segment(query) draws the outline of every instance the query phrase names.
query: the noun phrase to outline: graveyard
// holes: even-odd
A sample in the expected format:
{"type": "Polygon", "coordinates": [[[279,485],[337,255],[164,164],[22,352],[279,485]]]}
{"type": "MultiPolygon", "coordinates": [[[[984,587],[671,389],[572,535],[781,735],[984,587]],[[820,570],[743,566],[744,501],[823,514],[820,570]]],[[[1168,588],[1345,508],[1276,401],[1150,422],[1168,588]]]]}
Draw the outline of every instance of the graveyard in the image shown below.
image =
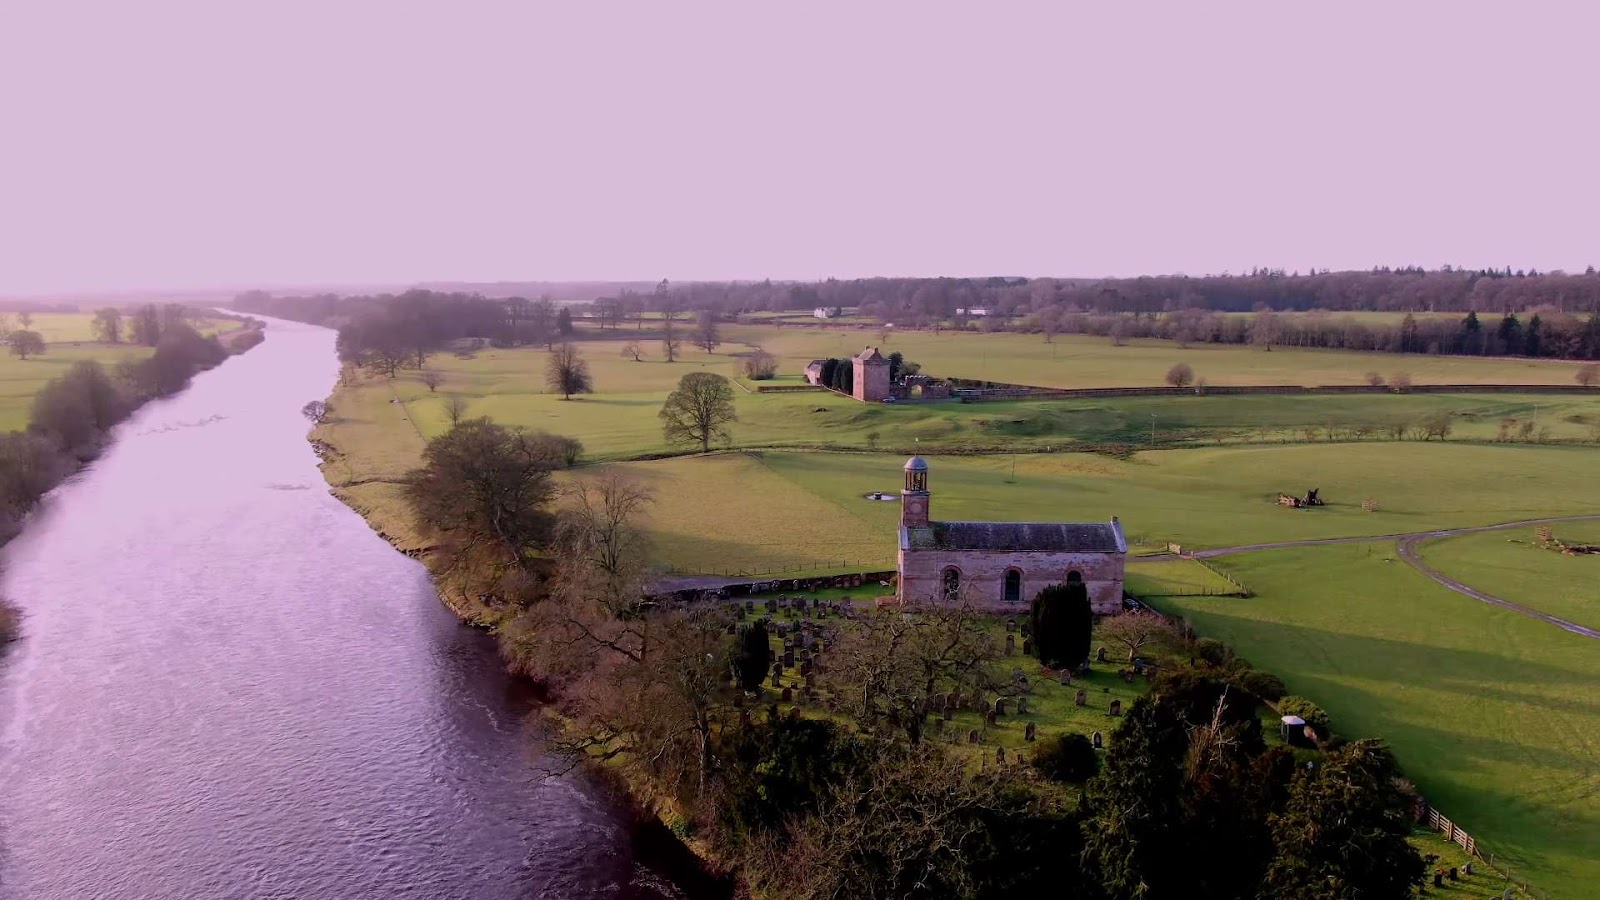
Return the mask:
{"type": "MultiPolygon", "coordinates": [[[[663,442],[656,412],[679,376],[697,370],[735,376],[736,357],[756,344],[779,355],[786,375],[811,358],[849,354],[877,337],[866,330],[732,326],[715,354],[686,348],[677,362],[664,363],[646,331],[643,363],[620,354],[625,337],[580,341],[597,391],[566,402],[544,391],[542,348],[490,349],[429,360],[444,382],[432,391],[411,371],[390,379],[358,375],[335,391],[335,416],[312,434],[326,449],[324,470],[335,491],[402,549],[421,550],[398,490],[428,439],[448,429],[444,399],[461,397],[469,415],[576,437],[585,443],[584,463],[561,479],[583,478],[599,464],[629,471],[654,494],[644,525],[660,576],[784,577],[892,568],[898,504],[865,500],[872,491],[895,492],[907,453],[938,455],[940,517],[994,521],[1123,520],[1130,543],[1128,589],[1166,614],[1188,618],[1200,635],[1224,639],[1257,666],[1324,707],[1346,737],[1382,736],[1426,796],[1467,828],[1507,866],[1557,897],[1600,877],[1588,849],[1600,843],[1600,803],[1593,747],[1600,746],[1600,656],[1590,640],[1457,594],[1429,581],[1397,559],[1393,540],[1238,553],[1199,564],[1168,553],[1297,541],[1353,539],[1593,513],[1600,509],[1600,480],[1592,478],[1600,397],[1583,394],[1369,394],[1318,396],[1177,396],[868,405],[823,391],[765,393],[738,379],[730,445],[708,455],[687,455],[663,442]],[[1393,439],[1381,424],[1445,413],[1454,425],[1447,440],[1393,439]],[[1276,500],[1312,489],[1326,505],[1295,509],[1276,500]],[[1537,425],[1525,439],[1507,421],[1537,425]]],[[[1086,338],[918,333],[893,335],[888,347],[945,374],[1071,387],[1153,385],[1181,357],[1216,384],[1356,384],[1367,370],[1406,368],[1419,383],[1571,383],[1571,363],[1199,346],[1180,351],[1169,341],[1119,347],[1086,338]]],[[[1417,550],[1428,564],[1472,586],[1579,623],[1600,624],[1588,587],[1597,558],[1536,549],[1531,528],[1422,541],[1417,550]]],[[[1025,729],[1110,733],[1109,700],[1131,701],[1144,687],[1097,665],[1081,686],[1034,680],[1029,713],[999,715],[990,729],[978,707],[954,709],[941,737],[977,762],[1026,748],[1025,729]]],[[[1600,540],[1596,526],[1568,523],[1555,532],[1576,542],[1600,540]]],[[[803,675],[789,669],[774,691],[803,689],[803,675]]]]}

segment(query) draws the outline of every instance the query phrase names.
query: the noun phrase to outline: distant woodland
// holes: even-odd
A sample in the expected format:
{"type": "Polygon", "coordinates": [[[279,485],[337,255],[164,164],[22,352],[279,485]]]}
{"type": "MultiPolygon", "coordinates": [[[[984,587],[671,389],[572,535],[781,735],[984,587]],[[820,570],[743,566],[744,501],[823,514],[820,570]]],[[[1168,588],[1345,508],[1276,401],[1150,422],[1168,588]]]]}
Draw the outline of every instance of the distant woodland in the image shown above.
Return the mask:
{"type": "MultiPolygon", "coordinates": [[[[1259,269],[1247,275],[1194,277],[1171,276],[1094,280],[1038,278],[880,278],[815,282],[661,282],[647,292],[626,287],[574,308],[602,329],[641,324],[646,316],[680,316],[709,311],[729,319],[760,312],[809,311],[818,307],[852,308],[857,316],[905,328],[975,328],[1053,334],[1097,334],[1113,339],[1162,337],[1184,343],[1239,343],[1415,353],[1600,359],[1600,276],[1592,267],[1583,273],[1403,268],[1362,271],[1293,273],[1259,269]],[[1378,311],[1414,314],[1393,322],[1370,322],[1340,313],[1378,311]],[[1285,317],[1276,312],[1326,311],[1326,315],[1285,317]]],[[[549,341],[557,335],[559,310],[566,307],[549,296],[490,298],[477,293],[414,290],[395,295],[337,296],[273,296],[255,291],[237,297],[236,309],[340,327],[358,323],[369,336],[404,331],[408,340],[438,344],[457,337],[482,337],[511,344],[549,341]]]]}

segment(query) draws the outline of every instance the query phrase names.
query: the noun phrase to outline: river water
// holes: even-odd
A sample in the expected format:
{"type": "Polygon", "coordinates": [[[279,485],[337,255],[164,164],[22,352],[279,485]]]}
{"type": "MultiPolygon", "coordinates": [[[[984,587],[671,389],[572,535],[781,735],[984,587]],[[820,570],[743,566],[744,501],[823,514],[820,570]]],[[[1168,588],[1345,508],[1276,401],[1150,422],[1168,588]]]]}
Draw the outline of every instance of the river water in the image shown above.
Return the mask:
{"type": "Polygon", "coordinates": [[[533,702],[525,687],[503,676],[488,638],[458,624],[439,602],[420,565],[394,551],[326,490],[298,410],[305,401],[325,396],[336,377],[332,331],[274,320],[264,344],[199,377],[185,394],[147,406],[122,426],[109,453],[51,495],[25,534],[0,551],[0,592],[23,610],[24,638],[0,659],[0,898],[654,898],[710,895],[663,831],[638,826],[610,795],[578,776],[545,778],[526,718],[533,702]]]}

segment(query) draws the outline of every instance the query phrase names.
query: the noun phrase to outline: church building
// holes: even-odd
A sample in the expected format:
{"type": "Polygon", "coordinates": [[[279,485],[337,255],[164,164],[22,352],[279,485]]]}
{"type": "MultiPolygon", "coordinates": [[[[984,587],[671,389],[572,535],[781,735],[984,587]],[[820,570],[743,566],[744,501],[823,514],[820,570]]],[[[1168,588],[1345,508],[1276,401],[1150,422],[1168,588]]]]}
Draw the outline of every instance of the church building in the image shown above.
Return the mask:
{"type": "Polygon", "coordinates": [[[1109,523],[1024,523],[931,521],[928,463],[916,456],[905,463],[898,559],[898,600],[910,605],[950,601],[959,594],[980,608],[1001,612],[1025,609],[1036,594],[1048,585],[1080,581],[1086,584],[1093,610],[1098,616],[1121,612],[1127,547],[1122,528],[1115,516],[1109,523]]]}

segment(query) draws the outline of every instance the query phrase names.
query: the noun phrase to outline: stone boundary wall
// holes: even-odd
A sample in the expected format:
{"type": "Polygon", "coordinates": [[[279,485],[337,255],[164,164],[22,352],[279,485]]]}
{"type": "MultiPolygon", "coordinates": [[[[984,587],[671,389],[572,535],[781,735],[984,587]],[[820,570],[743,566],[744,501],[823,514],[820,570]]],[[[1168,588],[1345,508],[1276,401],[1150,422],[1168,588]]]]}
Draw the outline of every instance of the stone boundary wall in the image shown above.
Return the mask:
{"type": "Polygon", "coordinates": [[[898,574],[896,570],[877,571],[802,578],[777,579],[756,581],[731,581],[718,588],[692,588],[652,594],[649,599],[661,602],[673,601],[688,602],[725,597],[740,597],[772,592],[803,593],[831,589],[852,589],[865,588],[871,591],[883,591],[882,582],[894,583],[898,574]]]}

